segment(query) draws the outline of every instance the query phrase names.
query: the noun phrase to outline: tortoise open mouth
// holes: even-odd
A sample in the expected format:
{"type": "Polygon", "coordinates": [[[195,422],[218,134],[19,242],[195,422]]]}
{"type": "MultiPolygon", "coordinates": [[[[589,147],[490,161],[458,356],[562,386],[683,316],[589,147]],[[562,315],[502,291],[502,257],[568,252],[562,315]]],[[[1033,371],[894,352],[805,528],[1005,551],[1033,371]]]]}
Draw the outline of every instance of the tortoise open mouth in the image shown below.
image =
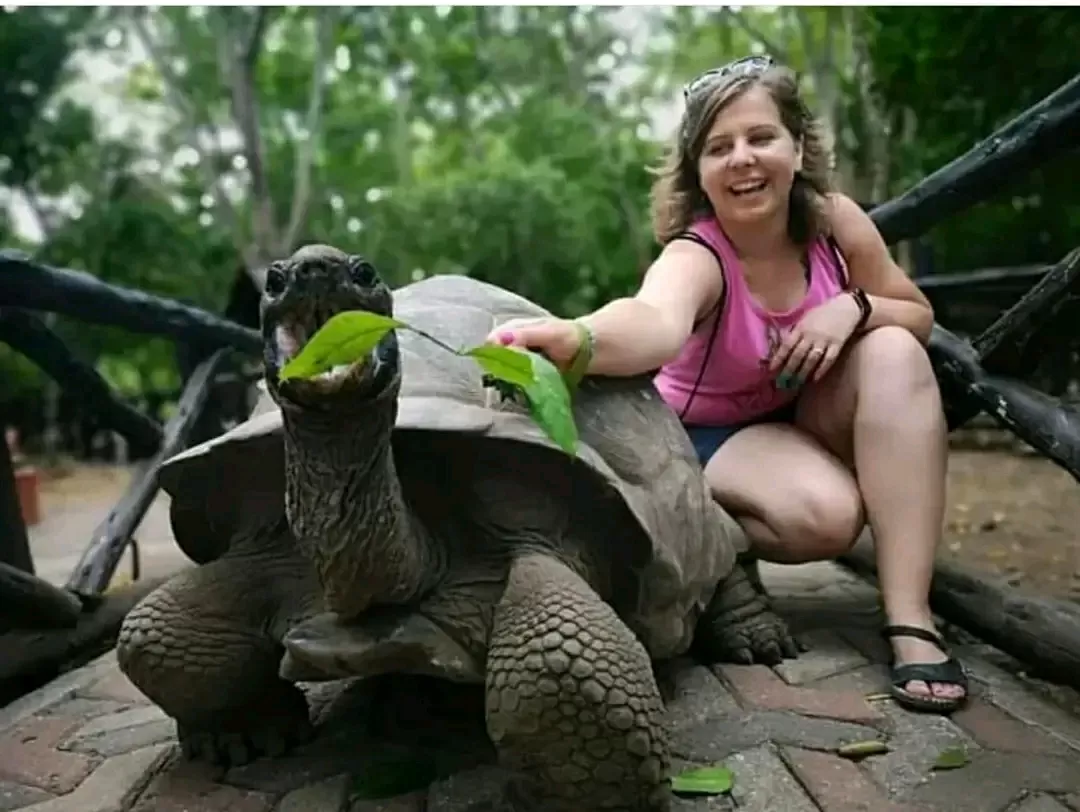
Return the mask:
{"type": "Polygon", "coordinates": [[[383,338],[375,348],[365,356],[350,363],[336,365],[325,371],[308,378],[292,378],[281,382],[278,376],[285,364],[299,353],[310,339],[336,314],[348,310],[362,310],[359,302],[350,302],[337,307],[320,304],[306,304],[282,310],[278,318],[264,326],[264,343],[268,385],[275,388],[282,396],[301,405],[314,405],[313,401],[323,401],[340,396],[374,396],[393,380],[396,356],[396,340],[392,333],[383,338]]]}
{"type": "Polygon", "coordinates": [[[389,332],[369,354],[350,363],[339,365],[311,377],[280,380],[281,368],[299,354],[316,333],[334,316],[345,311],[366,311],[389,316],[392,310],[391,293],[372,266],[360,257],[348,256],[328,246],[303,248],[288,260],[271,264],[268,271],[261,309],[265,372],[268,388],[277,396],[301,406],[327,407],[341,405],[343,395],[352,401],[375,397],[397,380],[399,361],[396,336],[389,332]]]}

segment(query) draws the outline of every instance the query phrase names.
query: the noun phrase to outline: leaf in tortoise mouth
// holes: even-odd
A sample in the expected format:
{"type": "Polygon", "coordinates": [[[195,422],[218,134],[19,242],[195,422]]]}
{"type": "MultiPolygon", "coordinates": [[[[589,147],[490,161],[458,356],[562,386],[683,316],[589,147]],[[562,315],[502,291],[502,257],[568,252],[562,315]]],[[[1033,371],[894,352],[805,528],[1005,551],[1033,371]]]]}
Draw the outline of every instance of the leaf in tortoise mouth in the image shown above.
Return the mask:
{"type": "Polygon", "coordinates": [[[365,357],[391,329],[406,326],[394,319],[366,311],[345,311],[336,314],[320,327],[301,349],[279,372],[279,379],[284,380],[291,378],[309,378],[327,371],[340,364],[350,364],[365,357]]]}
{"type": "Polygon", "coordinates": [[[529,350],[493,345],[482,345],[466,350],[457,350],[438,339],[399,320],[364,311],[346,311],[337,314],[326,322],[279,372],[279,379],[310,378],[343,364],[350,364],[364,358],[390,330],[397,328],[411,330],[452,353],[471,358],[485,371],[484,386],[494,386],[505,399],[524,396],[531,416],[545,434],[568,455],[576,456],[578,439],[567,383],[555,365],[542,355],[529,350]]]}

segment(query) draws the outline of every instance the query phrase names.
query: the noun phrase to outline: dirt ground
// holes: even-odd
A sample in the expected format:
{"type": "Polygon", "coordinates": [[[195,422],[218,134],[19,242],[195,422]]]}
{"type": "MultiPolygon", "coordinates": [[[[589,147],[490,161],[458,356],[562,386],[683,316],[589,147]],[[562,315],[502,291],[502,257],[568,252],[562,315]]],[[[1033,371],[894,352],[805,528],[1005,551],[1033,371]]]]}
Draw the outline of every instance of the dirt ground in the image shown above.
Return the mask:
{"type": "Polygon", "coordinates": [[[950,454],[945,535],[940,556],[1007,579],[1011,584],[1028,593],[1080,601],[1080,496],[1080,485],[1058,466],[1035,456],[1000,450],[955,450],[950,454]]]}
{"type": "MultiPolygon", "coordinates": [[[[1040,458],[999,449],[983,450],[953,450],[950,455],[945,536],[939,555],[1003,578],[1024,591],[1080,601],[1080,540],[1075,529],[1080,527],[1080,486],[1060,468],[1040,458]]],[[[68,556],[78,554],[96,523],[121,494],[131,475],[128,469],[98,465],[94,466],[71,466],[46,478],[41,496],[51,523],[63,516],[75,519],[85,514],[90,525],[84,531],[64,536],[77,538],[77,550],[65,550],[68,556]]],[[[169,569],[180,558],[169,535],[166,507],[157,505],[139,533],[141,540],[162,549],[162,567],[169,569]]],[[[33,528],[35,554],[43,553],[50,527],[33,528]]],[[[61,569],[71,566],[70,558],[64,559],[61,569]]]]}

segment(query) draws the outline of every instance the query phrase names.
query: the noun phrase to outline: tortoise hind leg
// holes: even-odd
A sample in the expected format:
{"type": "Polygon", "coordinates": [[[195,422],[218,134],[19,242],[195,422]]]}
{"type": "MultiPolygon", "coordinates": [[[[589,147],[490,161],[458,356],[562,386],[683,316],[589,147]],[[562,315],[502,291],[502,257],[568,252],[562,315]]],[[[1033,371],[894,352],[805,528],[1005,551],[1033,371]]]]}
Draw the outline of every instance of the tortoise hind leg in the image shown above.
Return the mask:
{"type": "Polygon", "coordinates": [[[232,765],[245,763],[262,755],[276,755],[309,738],[312,731],[306,699],[296,687],[277,676],[283,647],[265,631],[272,619],[262,612],[272,591],[260,561],[226,557],[194,569],[181,572],[147,595],[125,618],[116,645],[119,666],[135,685],[177,722],[178,738],[187,757],[232,765]]]}
{"type": "Polygon", "coordinates": [[[667,783],[669,763],[662,702],[645,648],[610,608],[583,579],[555,559],[542,554],[529,554],[513,561],[505,590],[495,612],[486,671],[486,714],[488,731],[498,751],[501,764],[514,773],[504,801],[515,811],[571,812],[612,809],[639,812],[666,812],[671,806],[667,783]]]}
{"type": "Polygon", "coordinates": [[[797,657],[798,648],[786,624],[772,609],[757,576],[756,567],[749,562],[740,562],[733,569],[727,579],[719,584],[710,603],[698,621],[694,644],[695,654],[706,662],[761,663],[769,665],[779,664],[785,657],[797,657]]]}

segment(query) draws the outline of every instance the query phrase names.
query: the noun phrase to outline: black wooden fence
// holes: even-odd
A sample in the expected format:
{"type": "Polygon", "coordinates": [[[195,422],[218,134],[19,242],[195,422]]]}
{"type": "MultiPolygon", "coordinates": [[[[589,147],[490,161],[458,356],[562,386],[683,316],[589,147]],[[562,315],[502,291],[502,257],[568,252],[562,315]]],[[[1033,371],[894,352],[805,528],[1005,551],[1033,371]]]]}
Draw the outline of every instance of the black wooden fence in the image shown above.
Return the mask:
{"type": "MultiPolygon", "coordinates": [[[[47,267],[17,253],[0,251],[0,339],[35,363],[65,389],[74,388],[87,406],[134,447],[149,454],[120,502],[105,516],[88,541],[84,554],[62,590],[36,578],[13,484],[12,463],[5,443],[0,443],[0,603],[10,606],[0,620],[9,629],[77,629],[87,613],[99,610],[102,594],[158,488],[157,472],[161,462],[184,448],[208,399],[215,375],[231,352],[258,359],[261,338],[255,330],[174,301],[110,285],[82,272],[47,267]],[[160,336],[205,349],[209,353],[188,378],[177,413],[164,425],[119,400],[94,369],[80,362],[33,311],[52,312],[90,322],[160,336]]],[[[936,325],[930,351],[947,405],[951,429],[983,412],[1080,479],[1080,422],[1076,414],[1025,382],[1037,362],[1073,349],[1063,337],[1077,332],[1062,327],[1075,322],[1080,251],[1074,251],[1055,266],[1010,275],[1014,292],[1027,291],[972,341],[936,325]]],[[[916,238],[938,223],[1002,191],[1013,180],[1080,141],[1080,75],[961,156],[897,198],[873,209],[871,215],[889,244],[916,238]]],[[[941,277],[918,280],[934,299],[958,281],[941,277]]],[[[67,662],[83,658],[62,646],[67,662]]],[[[992,278],[975,281],[990,285],[992,278]]]]}

